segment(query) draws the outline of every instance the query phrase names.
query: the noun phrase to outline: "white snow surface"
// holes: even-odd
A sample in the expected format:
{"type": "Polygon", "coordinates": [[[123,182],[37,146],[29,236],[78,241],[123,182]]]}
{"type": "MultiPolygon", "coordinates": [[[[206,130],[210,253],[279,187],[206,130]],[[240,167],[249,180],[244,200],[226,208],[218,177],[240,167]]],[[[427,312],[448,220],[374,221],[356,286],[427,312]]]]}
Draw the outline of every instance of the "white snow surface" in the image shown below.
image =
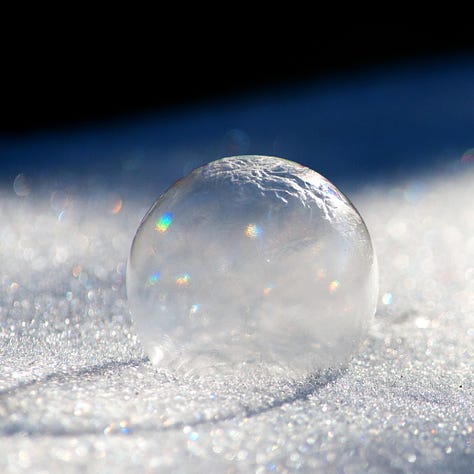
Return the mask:
{"type": "Polygon", "coordinates": [[[466,170],[429,179],[423,177],[386,185],[361,187],[349,196],[365,220],[377,252],[380,272],[380,294],[375,322],[361,351],[344,370],[316,373],[297,379],[267,373],[264,367],[250,366],[236,373],[219,376],[179,375],[152,366],[145,356],[128,312],[125,287],[125,264],[133,235],[149,203],[142,199],[124,198],[121,209],[104,194],[93,199],[80,191],[61,204],[67,210],[61,215],[51,207],[51,197],[38,195],[16,196],[11,189],[3,189],[0,201],[0,297],[0,473],[128,472],[221,472],[427,473],[468,473],[474,471],[474,243],[473,174],[466,170]]]}

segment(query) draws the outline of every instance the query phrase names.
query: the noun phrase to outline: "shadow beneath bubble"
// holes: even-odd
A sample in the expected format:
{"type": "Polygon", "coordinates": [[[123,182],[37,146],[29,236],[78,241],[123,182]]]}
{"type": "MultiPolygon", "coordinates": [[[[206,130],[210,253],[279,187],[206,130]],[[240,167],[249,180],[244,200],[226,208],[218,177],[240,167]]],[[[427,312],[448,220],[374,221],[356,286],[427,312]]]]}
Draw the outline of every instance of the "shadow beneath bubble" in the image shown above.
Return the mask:
{"type": "Polygon", "coordinates": [[[0,403],[3,397],[18,395],[25,390],[33,387],[37,385],[43,385],[51,382],[66,383],[78,378],[89,377],[95,377],[104,375],[109,372],[114,372],[123,369],[133,367],[137,367],[148,361],[148,358],[141,358],[122,362],[112,361],[107,363],[95,365],[65,372],[62,371],[50,373],[44,376],[23,382],[21,382],[16,385],[0,390],[0,403]]]}
{"type": "MultiPolygon", "coordinates": [[[[24,420],[20,423],[11,422],[0,428],[0,436],[9,436],[22,435],[32,437],[48,436],[53,437],[108,436],[124,436],[179,431],[186,427],[194,428],[237,419],[250,419],[287,405],[306,400],[328,385],[336,380],[345,373],[347,369],[336,369],[312,374],[296,384],[294,393],[284,397],[271,399],[267,403],[254,407],[241,403],[238,408],[229,413],[196,419],[177,420],[168,424],[145,423],[141,424],[129,425],[125,428],[113,423],[99,428],[95,426],[72,427],[27,425],[24,420]]],[[[29,388],[54,382],[65,383],[73,381],[79,377],[89,376],[98,377],[114,374],[119,370],[151,363],[147,358],[120,362],[112,362],[84,368],[67,374],[63,373],[54,373],[38,379],[23,383],[0,392],[0,404],[3,398],[14,396],[29,388]]],[[[164,377],[160,383],[175,383],[179,381],[175,377],[160,373],[164,377]]]]}
{"type": "Polygon", "coordinates": [[[345,373],[348,369],[334,369],[312,374],[305,378],[301,384],[299,384],[294,394],[278,399],[273,400],[263,407],[253,408],[243,406],[245,418],[250,418],[280,407],[284,405],[306,400],[317,392],[336,380],[345,373]]]}

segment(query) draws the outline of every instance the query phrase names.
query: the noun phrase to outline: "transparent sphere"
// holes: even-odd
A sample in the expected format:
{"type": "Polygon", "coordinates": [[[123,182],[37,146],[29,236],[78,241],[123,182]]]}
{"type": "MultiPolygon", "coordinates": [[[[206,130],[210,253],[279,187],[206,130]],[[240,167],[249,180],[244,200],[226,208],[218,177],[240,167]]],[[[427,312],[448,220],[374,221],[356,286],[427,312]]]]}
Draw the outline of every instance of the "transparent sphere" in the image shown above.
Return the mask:
{"type": "Polygon", "coordinates": [[[127,268],[127,288],[129,304],[139,338],[153,363],[169,368],[201,372],[233,368],[241,364],[259,363],[267,368],[301,373],[337,366],[348,361],[365,337],[375,311],[378,290],[376,257],[367,228],[358,212],[346,197],[329,181],[311,169],[281,158],[261,156],[237,156],[218,160],[196,169],[175,184],[154,203],[141,222],[132,245],[127,268]]]}

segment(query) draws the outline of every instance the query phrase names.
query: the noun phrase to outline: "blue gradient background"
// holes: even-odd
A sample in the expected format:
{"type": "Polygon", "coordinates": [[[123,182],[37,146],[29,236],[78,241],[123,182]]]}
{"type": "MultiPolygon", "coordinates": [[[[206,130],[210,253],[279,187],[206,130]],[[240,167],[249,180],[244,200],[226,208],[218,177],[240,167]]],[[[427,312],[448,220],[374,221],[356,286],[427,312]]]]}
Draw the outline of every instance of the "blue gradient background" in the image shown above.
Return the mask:
{"type": "Polygon", "coordinates": [[[335,182],[352,188],[371,181],[388,181],[409,175],[421,175],[456,170],[463,152],[474,146],[474,55],[460,58],[408,63],[367,73],[361,71],[335,77],[286,85],[241,96],[187,107],[181,106],[172,109],[79,126],[26,133],[20,136],[0,136],[0,175],[4,186],[9,187],[18,173],[23,173],[32,181],[32,189],[70,183],[117,188],[123,193],[157,194],[195,166],[224,156],[242,154],[261,154],[281,156],[309,166],[335,182]]]}

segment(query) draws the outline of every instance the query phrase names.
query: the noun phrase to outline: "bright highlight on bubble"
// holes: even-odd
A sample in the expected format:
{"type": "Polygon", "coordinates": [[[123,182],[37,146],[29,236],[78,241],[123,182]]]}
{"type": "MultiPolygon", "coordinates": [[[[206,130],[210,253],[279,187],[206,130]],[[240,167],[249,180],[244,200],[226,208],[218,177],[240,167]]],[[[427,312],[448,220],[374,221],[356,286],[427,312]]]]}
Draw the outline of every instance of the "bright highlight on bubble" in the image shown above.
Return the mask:
{"type": "Polygon", "coordinates": [[[188,274],[184,274],[176,279],[176,284],[180,286],[182,286],[188,284],[190,279],[190,275],[188,274]]]}
{"type": "Polygon", "coordinates": [[[172,213],[167,213],[163,214],[157,221],[155,227],[158,232],[163,233],[167,231],[172,221],[172,213]]]}
{"type": "Polygon", "coordinates": [[[259,364],[286,376],[345,364],[355,354],[366,335],[375,311],[378,294],[376,258],[369,234],[362,218],[347,198],[321,175],[301,165],[280,158],[260,156],[237,156],[215,161],[193,171],[163,194],[146,215],[134,238],[127,267],[127,291],[130,308],[140,340],[153,363],[176,370],[203,372],[232,370],[242,364],[259,364]]]}
{"type": "Polygon", "coordinates": [[[392,294],[390,293],[385,293],[382,298],[382,301],[384,305],[388,305],[392,304],[393,298],[392,294]]]}
{"type": "Polygon", "coordinates": [[[333,293],[339,288],[340,284],[341,283],[337,280],[334,280],[330,282],[329,286],[329,290],[332,294],[333,293]]]}
{"type": "Polygon", "coordinates": [[[268,285],[264,288],[263,293],[265,296],[269,295],[273,288],[273,284],[270,284],[268,285]]]}
{"type": "Polygon", "coordinates": [[[258,225],[254,224],[248,224],[245,230],[245,235],[250,238],[256,238],[262,235],[263,234],[263,230],[258,225]]]}
{"type": "Polygon", "coordinates": [[[160,272],[156,272],[154,273],[148,277],[147,281],[148,285],[152,285],[151,286],[155,285],[158,281],[160,276],[160,272]]]}
{"type": "Polygon", "coordinates": [[[75,278],[78,278],[80,275],[82,271],[82,267],[79,265],[77,265],[73,268],[72,273],[75,278]]]}

